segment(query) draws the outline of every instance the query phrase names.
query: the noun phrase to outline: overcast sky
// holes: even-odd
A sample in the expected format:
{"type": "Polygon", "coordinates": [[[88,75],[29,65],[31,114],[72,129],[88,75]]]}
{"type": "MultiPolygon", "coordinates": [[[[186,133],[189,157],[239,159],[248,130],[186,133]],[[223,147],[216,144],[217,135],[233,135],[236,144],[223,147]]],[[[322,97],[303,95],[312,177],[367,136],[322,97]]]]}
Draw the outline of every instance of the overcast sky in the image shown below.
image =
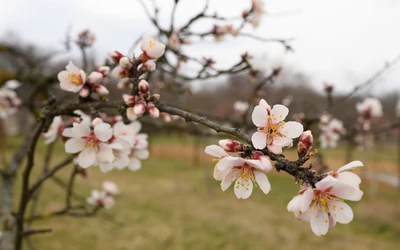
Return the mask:
{"type": "MultiPolygon", "coordinates": [[[[224,67],[239,59],[239,55],[245,51],[262,56],[272,65],[277,64],[289,65],[312,76],[312,84],[320,88],[325,80],[336,84],[341,91],[351,90],[354,85],[364,81],[387,61],[393,60],[400,52],[400,1],[394,0],[290,0],[264,0],[267,13],[258,29],[249,27],[245,30],[267,38],[294,38],[293,45],[295,53],[287,55],[281,46],[254,41],[248,38],[235,39],[228,37],[223,43],[215,44],[210,40],[185,49],[189,54],[199,56],[212,56],[220,62],[219,66],[224,67]]],[[[0,0],[0,36],[11,30],[17,32],[21,37],[47,48],[59,49],[68,26],[72,25],[72,34],[89,27],[98,37],[94,49],[99,60],[105,57],[108,50],[115,49],[126,53],[135,40],[144,33],[155,33],[138,0],[0,0]]],[[[218,10],[219,15],[236,16],[250,7],[250,0],[210,0],[212,10],[218,10]]],[[[400,63],[385,73],[368,93],[373,94],[381,90],[400,90],[400,63]]],[[[204,0],[182,0],[177,10],[176,23],[178,27],[192,15],[198,12],[204,4],[204,0]]],[[[161,10],[160,17],[163,24],[168,25],[169,15],[173,0],[155,0],[161,10]]],[[[206,30],[212,23],[202,22],[197,25],[198,30],[206,30]]]]}

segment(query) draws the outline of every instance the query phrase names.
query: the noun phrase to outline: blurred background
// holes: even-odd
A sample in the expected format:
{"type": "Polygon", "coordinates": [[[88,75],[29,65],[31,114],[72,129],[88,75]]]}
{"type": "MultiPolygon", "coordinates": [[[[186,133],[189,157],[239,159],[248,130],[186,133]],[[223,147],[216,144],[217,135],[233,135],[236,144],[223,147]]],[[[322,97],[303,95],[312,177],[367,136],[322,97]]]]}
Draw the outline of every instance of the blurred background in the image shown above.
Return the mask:
{"type": "MultiPolygon", "coordinates": [[[[356,218],[348,225],[337,224],[326,236],[318,237],[311,232],[309,224],[297,220],[286,209],[286,205],[299,190],[293,179],[285,173],[269,173],[272,190],[266,197],[258,188],[248,200],[238,200],[230,189],[223,193],[212,175],[214,164],[204,152],[204,146],[217,143],[221,137],[199,127],[182,121],[154,122],[143,119],[143,131],[149,134],[151,158],[142,162],[142,169],[137,172],[115,170],[106,174],[90,167],[86,177],[77,178],[76,200],[83,199],[104,180],[115,181],[122,191],[112,209],[101,211],[96,217],[83,219],[65,216],[46,218],[35,223],[40,226],[53,228],[53,233],[30,238],[33,244],[27,244],[27,249],[34,245],[39,249],[269,249],[343,248],[360,249],[395,249],[399,245],[400,223],[400,128],[400,36],[398,32],[400,2],[395,0],[345,1],[289,1],[263,0],[264,11],[259,25],[248,25],[240,29],[241,35],[225,35],[217,37],[216,27],[225,25],[240,26],[242,13],[252,8],[252,0],[209,0],[206,13],[211,17],[194,22],[186,44],[156,63],[161,72],[148,76],[153,90],[161,94],[161,101],[246,130],[250,134],[255,128],[242,123],[251,113],[234,108],[237,101],[247,102],[251,108],[263,97],[270,105],[283,103],[291,109],[287,120],[297,120],[313,131],[317,147],[323,157],[314,159],[315,169],[322,171],[335,170],[352,160],[361,160],[366,167],[356,170],[363,180],[361,188],[365,192],[363,201],[351,204],[356,218]],[[325,111],[341,121],[346,131],[335,148],[321,148],[319,118],[325,111]],[[381,102],[383,114],[371,120],[371,128],[361,132],[356,129],[361,113],[355,106],[366,98],[376,98],[381,102]],[[236,73],[222,73],[204,77],[196,74],[203,69],[194,60],[184,60],[183,56],[200,60],[213,59],[213,67],[223,71],[242,59],[245,52],[250,56],[249,67],[236,73]],[[161,71],[166,63],[172,62],[177,71],[161,71]],[[210,36],[193,35],[210,31],[210,36]]],[[[9,157],[13,154],[35,120],[30,107],[40,105],[46,98],[48,88],[58,98],[67,99],[73,96],[60,91],[56,76],[70,60],[83,68],[81,48],[75,44],[79,32],[88,29],[95,37],[94,43],[86,49],[87,69],[94,69],[101,65],[112,65],[107,56],[107,51],[116,50],[128,55],[140,53],[139,40],[144,33],[157,35],[163,43],[170,42],[160,32],[170,28],[171,12],[175,11],[173,29],[178,29],[203,10],[207,1],[180,0],[175,9],[174,0],[63,1],[59,0],[0,0],[0,86],[8,80],[16,79],[25,84],[16,90],[23,102],[33,104],[14,115],[0,121],[2,153],[9,157]]],[[[38,208],[43,214],[63,206],[63,185],[69,174],[68,169],[61,172],[45,186],[45,193],[38,208]]],[[[117,80],[110,78],[106,84],[110,92],[110,99],[119,99],[123,92],[116,87],[117,80]]],[[[66,154],[60,142],[55,148],[54,164],[66,154]]],[[[45,145],[40,142],[37,160],[45,158],[45,145]]],[[[296,149],[284,150],[289,159],[296,159],[296,149]]]]}

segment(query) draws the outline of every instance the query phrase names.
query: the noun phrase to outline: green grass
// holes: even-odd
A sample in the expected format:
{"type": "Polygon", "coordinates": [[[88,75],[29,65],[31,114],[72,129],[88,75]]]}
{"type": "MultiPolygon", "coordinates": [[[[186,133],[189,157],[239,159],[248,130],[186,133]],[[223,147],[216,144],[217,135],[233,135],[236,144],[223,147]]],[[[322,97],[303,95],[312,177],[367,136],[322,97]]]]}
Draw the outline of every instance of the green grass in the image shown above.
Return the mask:
{"type": "MultiPolygon", "coordinates": [[[[231,188],[222,193],[218,182],[212,179],[213,164],[208,161],[200,161],[200,165],[194,167],[190,159],[177,159],[175,154],[167,158],[155,157],[143,162],[143,169],[137,172],[123,171],[114,171],[104,174],[94,167],[89,168],[89,179],[78,177],[76,184],[76,192],[85,197],[89,195],[91,189],[100,188],[103,180],[115,181],[121,189],[121,194],[116,197],[116,206],[108,210],[103,210],[94,218],[79,218],[64,216],[49,218],[33,223],[34,228],[53,228],[53,233],[32,237],[34,244],[40,249],[62,250],[67,249],[82,250],[93,249],[100,250],[137,249],[154,250],[169,249],[174,250],[201,249],[252,250],[273,249],[396,249],[399,244],[400,226],[398,222],[400,218],[400,196],[397,190],[379,188],[378,194],[371,196],[366,192],[362,201],[351,203],[355,216],[354,220],[348,225],[337,224],[326,236],[318,237],[313,234],[309,224],[296,220],[293,215],[286,210],[286,205],[298,190],[298,186],[293,184],[293,179],[284,173],[272,173],[268,175],[273,190],[266,196],[257,187],[248,200],[237,200],[231,188]]],[[[63,207],[65,191],[50,181],[43,188],[39,213],[47,213],[63,207]]],[[[38,148],[36,174],[41,167],[40,162],[43,157],[44,147],[41,142],[38,148]]],[[[58,145],[53,163],[63,160],[62,145],[58,145]]],[[[71,166],[57,174],[63,181],[67,179],[72,168],[71,166]]],[[[164,145],[171,140],[167,137],[153,140],[156,145],[164,145]]],[[[9,152],[15,150],[17,143],[12,146],[8,146],[9,152]]],[[[368,186],[361,186],[364,191],[368,190],[368,186]]],[[[187,137],[187,142],[193,139],[187,137]]],[[[165,151],[171,150],[166,146],[165,151]]]]}

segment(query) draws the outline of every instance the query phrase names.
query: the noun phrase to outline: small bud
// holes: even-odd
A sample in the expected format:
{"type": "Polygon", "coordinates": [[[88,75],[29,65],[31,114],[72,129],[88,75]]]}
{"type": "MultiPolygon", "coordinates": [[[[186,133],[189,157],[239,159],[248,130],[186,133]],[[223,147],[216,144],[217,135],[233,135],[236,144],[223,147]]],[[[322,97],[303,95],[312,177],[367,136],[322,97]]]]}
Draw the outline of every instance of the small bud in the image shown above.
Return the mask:
{"type": "Polygon", "coordinates": [[[125,94],[122,95],[124,101],[126,105],[130,106],[134,106],[138,100],[138,97],[136,96],[125,94]]]}
{"type": "Polygon", "coordinates": [[[154,104],[150,103],[147,106],[147,111],[149,112],[150,116],[154,118],[158,118],[160,116],[160,112],[159,111],[155,106],[154,104]]]}
{"type": "Polygon", "coordinates": [[[89,93],[89,88],[87,87],[83,87],[80,91],[79,93],[82,98],[84,98],[88,97],[90,92],[89,93]]]}
{"type": "Polygon", "coordinates": [[[102,85],[98,85],[94,88],[94,92],[98,94],[100,96],[104,96],[109,94],[109,92],[107,88],[102,85]]]}
{"type": "Polygon", "coordinates": [[[139,83],[139,90],[140,94],[145,95],[149,94],[149,83],[145,80],[141,80],[139,83]]]}
{"type": "Polygon", "coordinates": [[[119,52],[114,50],[115,51],[109,51],[107,52],[110,57],[114,62],[119,63],[120,59],[125,56],[119,52]]]}
{"type": "Polygon", "coordinates": [[[139,116],[143,114],[145,112],[146,104],[144,101],[139,101],[134,107],[133,111],[135,115],[139,116]]]}
{"type": "Polygon", "coordinates": [[[100,73],[96,71],[94,72],[93,72],[89,75],[87,79],[87,83],[93,85],[97,85],[101,84],[101,83],[103,80],[103,75],[100,73]]]}
{"type": "Polygon", "coordinates": [[[123,68],[125,69],[129,69],[133,66],[132,65],[128,57],[122,57],[119,62],[119,65],[123,68]]]}
{"type": "Polygon", "coordinates": [[[118,66],[114,68],[111,74],[114,77],[119,78],[121,78],[119,79],[124,78],[128,76],[128,72],[123,68],[120,66],[118,66]]]}
{"type": "Polygon", "coordinates": [[[172,121],[172,118],[170,114],[163,112],[161,112],[160,115],[163,120],[168,123],[172,121]]]}
{"type": "Polygon", "coordinates": [[[154,61],[146,61],[143,65],[143,70],[149,72],[154,71],[156,68],[156,63],[155,65],[154,61]]]}
{"type": "Polygon", "coordinates": [[[158,94],[154,94],[150,96],[145,100],[152,102],[156,102],[160,99],[160,95],[158,94]]]}
{"type": "Polygon", "coordinates": [[[97,72],[101,73],[103,76],[104,77],[105,77],[109,74],[110,70],[110,67],[106,66],[100,66],[97,70],[97,72]]]}
{"type": "Polygon", "coordinates": [[[241,151],[242,149],[242,144],[240,142],[233,140],[228,139],[224,139],[219,141],[219,144],[225,151],[230,152],[234,152],[241,151]]]}
{"type": "Polygon", "coordinates": [[[306,130],[308,131],[304,131],[301,135],[299,139],[302,144],[307,148],[307,150],[311,148],[313,143],[313,136],[310,130],[306,130]]]}

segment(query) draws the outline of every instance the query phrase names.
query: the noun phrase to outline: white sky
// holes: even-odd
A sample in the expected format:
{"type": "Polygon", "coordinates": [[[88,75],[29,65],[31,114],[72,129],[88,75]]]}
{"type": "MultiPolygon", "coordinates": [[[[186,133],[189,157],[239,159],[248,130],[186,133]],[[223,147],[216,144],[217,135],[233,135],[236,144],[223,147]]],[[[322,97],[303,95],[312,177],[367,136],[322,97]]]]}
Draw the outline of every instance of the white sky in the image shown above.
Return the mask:
{"type": "MultiPolygon", "coordinates": [[[[264,37],[285,38],[296,38],[292,44],[295,50],[295,54],[286,54],[281,46],[254,41],[248,38],[235,39],[228,37],[223,43],[215,44],[208,40],[186,49],[191,55],[204,56],[212,56],[220,62],[219,67],[227,66],[238,60],[240,54],[246,51],[263,56],[272,64],[282,63],[300,70],[312,76],[312,83],[320,89],[324,80],[335,83],[341,91],[350,90],[356,84],[362,82],[388,61],[400,54],[400,1],[392,0],[266,0],[265,9],[270,15],[264,18],[260,27],[255,31],[251,26],[246,30],[264,37]]],[[[15,31],[23,37],[34,43],[54,49],[59,48],[68,26],[72,24],[72,35],[85,28],[90,28],[96,35],[95,51],[99,59],[104,58],[108,50],[115,49],[126,53],[134,41],[144,33],[153,33],[154,29],[137,0],[0,0],[0,36],[11,30],[15,31]]],[[[250,0],[210,0],[212,10],[220,9],[219,15],[236,16],[250,6],[250,0]]],[[[391,90],[400,90],[400,63],[385,74],[371,90],[369,94],[391,90]]],[[[177,13],[176,20],[178,26],[200,10],[204,4],[204,0],[181,0],[177,13]]],[[[161,10],[160,17],[163,24],[168,25],[169,15],[173,0],[157,0],[157,4],[161,10]]],[[[202,22],[197,25],[198,29],[206,30],[212,23],[202,22]]]]}

